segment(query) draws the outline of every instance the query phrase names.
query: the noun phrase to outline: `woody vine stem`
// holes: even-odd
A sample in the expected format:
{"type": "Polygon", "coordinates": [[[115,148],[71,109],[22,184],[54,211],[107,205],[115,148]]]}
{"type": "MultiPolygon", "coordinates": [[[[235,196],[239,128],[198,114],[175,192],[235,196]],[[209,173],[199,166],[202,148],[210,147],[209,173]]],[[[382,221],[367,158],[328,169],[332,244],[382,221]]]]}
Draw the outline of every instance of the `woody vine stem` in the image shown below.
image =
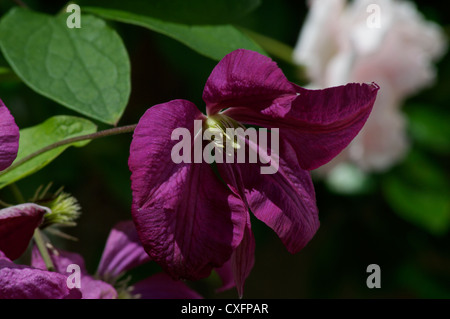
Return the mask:
{"type": "Polygon", "coordinates": [[[70,144],[81,141],[97,139],[103,137],[133,132],[137,125],[135,124],[131,125],[113,128],[89,134],[79,136],[62,140],[55,143],[49,145],[15,162],[9,167],[1,172],[0,171],[0,176],[1,176],[13,170],[34,158],[44,153],[64,145],[70,144]]]}

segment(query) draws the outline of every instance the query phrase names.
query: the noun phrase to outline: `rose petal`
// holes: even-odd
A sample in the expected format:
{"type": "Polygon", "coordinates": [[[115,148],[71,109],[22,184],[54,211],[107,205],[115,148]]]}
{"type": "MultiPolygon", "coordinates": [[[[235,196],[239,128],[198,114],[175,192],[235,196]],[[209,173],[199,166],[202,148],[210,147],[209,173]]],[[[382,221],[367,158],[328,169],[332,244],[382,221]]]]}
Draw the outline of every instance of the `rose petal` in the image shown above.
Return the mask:
{"type": "MultiPolygon", "coordinates": [[[[80,289],[84,299],[113,299],[117,298],[117,291],[110,285],[103,281],[95,279],[87,273],[83,258],[78,254],[60,250],[56,251],[49,251],[56,272],[65,276],[66,278],[75,272],[68,265],[77,265],[80,269],[80,289]]],[[[32,253],[32,266],[42,269],[46,269],[45,264],[37,248],[34,246],[32,253]]]]}
{"type": "Polygon", "coordinates": [[[10,166],[15,159],[17,155],[19,142],[19,129],[15,123],[14,119],[2,101],[0,99],[0,171],[5,169],[10,166]]]}
{"type": "Polygon", "coordinates": [[[18,265],[11,262],[0,250],[0,299],[77,299],[81,298],[81,293],[77,288],[69,289],[67,285],[66,276],[61,274],[22,265],[18,265]]]}
{"type": "Polygon", "coordinates": [[[360,84],[352,83],[344,86],[334,87],[321,90],[309,90],[297,86],[298,97],[292,103],[290,111],[284,115],[275,113],[273,108],[269,111],[253,109],[246,107],[239,107],[227,109],[224,113],[236,120],[245,123],[280,129],[280,139],[289,142],[295,150],[301,167],[307,170],[311,170],[325,164],[342,151],[358,133],[366,121],[372,109],[379,87],[375,84],[360,84]]]}
{"type": "Polygon", "coordinates": [[[41,224],[43,216],[50,209],[34,204],[29,203],[10,207],[0,210],[0,249],[9,259],[13,260],[19,258],[27,248],[36,228],[41,224]]]}
{"type": "Polygon", "coordinates": [[[296,97],[296,93],[294,85],[288,81],[279,67],[269,58],[256,52],[242,49],[238,49],[225,56],[217,65],[213,70],[206,83],[203,94],[203,99],[206,104],[208,114],[214,114],[225,108],[232,107],[249,107],[257,109],[268,109],[271,107],[276,107],[278,112],[287,112],[290,108],[290,102],[296,97]]]}
{"type": "Polygon", "coordinates": [[[242,239],[246,210],[240,198],[232,193],[218,179],[209,165],[205,163],[184,163],[176,164],[171,159],[172,147],[179,142],[171,139],[172,131],[177,128],[187,128],[194,137],[194,120],[204,118],[192,103],[182,100],[176,100],[163,104],[157,105],[148,110],[141,119],[134,133],[130,151],[129,166],[132,173],[133,208],[132,213],[139,236],[145,249],[155,261],[159,263],[174,279],[198,279],[208,276],[212,268],[220,266],[229,259],[233,250],[242,239]]]}
{"type": "Polygon", "coordinates": [[[140,241],[135,227],[132,220],[120,222],[114,226],[110,233],[98,267],[97,274],[107,281],[116,278],[121,274],[150,260],[149,256],[145,251],[140,241]]]}
{"type": "Polygon", "coordinates": [[[159,273],[136,283],[133,287],[132,294],[139,295],[141,299],[202,299],[202,297],[196,292],[191,289],[183,282],[174,280],[169,276],[163,273],[159,273]]]}

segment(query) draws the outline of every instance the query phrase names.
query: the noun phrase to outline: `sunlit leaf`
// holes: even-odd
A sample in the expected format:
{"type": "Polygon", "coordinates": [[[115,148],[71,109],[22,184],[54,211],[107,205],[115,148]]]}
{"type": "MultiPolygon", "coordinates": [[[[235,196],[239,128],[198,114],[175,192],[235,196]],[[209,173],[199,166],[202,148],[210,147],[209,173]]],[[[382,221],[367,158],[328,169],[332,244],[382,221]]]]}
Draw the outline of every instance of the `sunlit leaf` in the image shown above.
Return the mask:
{"type": "MultiPolygon", "coordinates": [[[[13,165],[29,155],[47,146],[62,140],[78,136],[96,132],[96,125],[88,120],[71,116],[55,116],[38,125],[28,128],[20,130],[19,149],[17,157],[13,165]]],[[[40,155],[11,170],[7,170],[0,172],[0,189],[35,172],[43,168],[58,156],[66,149],[71,146],[82,147],[90,141],[82,141],[61,146],[40,155]]]]}
{"type": "Polygon", "coordinates": [[[14,8],[3,17],[0,24],[0,47],[6,59],[17,75],[29,86],[37,92],[77,112],[109,124],[115,124],[120,118],[127,104],[130,92],[130,65],[128,55],[122,41],[115,31],[108,27],[103,20],[92,16],[83,15],[81,28],[68,28],[66,24],[68,13],[55,17],[20,8],[14,8]]]}
{"type": "Polygon", "coordinates": [[[125,11],[136,14],[154,18],[158,20],[183,24],[207,24],[211,25],[218,24],[225,24],[234,22],[238,19],[243,17],[256,8],[261,4],[261,0],[169,0],[151,0],[147,1],[137,0],[129,0],[125,1],[119,0],[86,0],[76,2],[81,5],[83,9],[88,6],[125,11]]]}
{"type": "Polygon", "coordinates": [[[88,7],[83,9],[107,19],[140,26],[170,37],[182,43],[201,54],[213,59],[218,60],[222,59],[225,55],[236,49],[244,48],[266,54],[258,45],[236,28],[230,25],[189,25],[173,23],[160,20],[150,17],[135,14],[123,11],[88,7]]]}

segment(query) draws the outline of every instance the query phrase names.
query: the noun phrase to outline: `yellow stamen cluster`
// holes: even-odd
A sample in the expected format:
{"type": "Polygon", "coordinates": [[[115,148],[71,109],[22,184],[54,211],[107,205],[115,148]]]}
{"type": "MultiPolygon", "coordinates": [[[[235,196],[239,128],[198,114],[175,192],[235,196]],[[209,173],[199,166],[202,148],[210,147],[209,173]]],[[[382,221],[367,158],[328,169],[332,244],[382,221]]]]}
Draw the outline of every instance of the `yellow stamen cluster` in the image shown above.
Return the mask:
{"type": "Polygon", "coordinates": [[[231,146],[235,149],[239,149],[240,145],[237,141],[237,136],[233,134],[234,135],[227,134],[227,128],[234,130],[238,128],[246,129],[243,125],[230,117],[223,114],[214,114],[216,115],[209,116],[205,122],[205,129],[208,129],[214,137],[212,140],[215,142],[218,147],[225,148],[226,143],[231,143],[231,146]]]}

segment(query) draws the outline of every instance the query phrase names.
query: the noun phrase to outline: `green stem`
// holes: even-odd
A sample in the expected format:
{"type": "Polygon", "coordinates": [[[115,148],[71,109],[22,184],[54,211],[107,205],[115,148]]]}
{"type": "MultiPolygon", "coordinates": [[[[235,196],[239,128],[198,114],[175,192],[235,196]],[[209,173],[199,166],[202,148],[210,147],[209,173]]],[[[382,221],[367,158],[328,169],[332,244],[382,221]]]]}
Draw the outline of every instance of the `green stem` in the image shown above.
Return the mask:
{"type": "Polygon", "coordinates": [[[12,204],[7,203],[2,200],[0,200],[0,206],[3,206],[5,208],[13,206],[12,204]]]}
{"type": "Polygon", "coordinates": [[[37,229],[36,227],[33,238],[46,266],[47,270],[52,271],[56,270],[50,256],[43,237],[41,232],[38,227],[37,229]]]}
{"type": "Polygon", "coordinates": [[[256,42],[266,51],[270,54],[277,57],[290,64],[297,65],[292,61],[293,52],[293,48],[286,44],[279,41],[256,32],[242,27],[238,27],[241,32],[242,32],[251,38],[256,42]]]}
{"type": "Polygon", "coordinates": [[[21,165],[42,154],[49,151],[64,145],[71,144],[76,142],[95,139],[103,137],[121,134],[126,133],[133,132],[137,125],[138,124],[131,125],[125,126],[109,129],[94,133],[75,137],[62,140],[47,146],[15,162],[9,167],[1,172],[0,176],[5,174],[11,171],[21,165]]]}
{"type": "Polygon", "coordinates": [[[25,203],[26,202],[24,197],[20,190],[17,186],[16,184],[11,184],[10,187],[16,200],[19,204],[25,203]]]}
{"type": "Polygon", "coordinates": [[[266,51],[271,55],[278,58],[283,61],[293,66],[297,69],[297,77],[301,83],[307,83],[308,79],[305,67],[294,62],[293,57],[293,53],[294,49],[288,45],[284,43],[274,39],[253,31],[239,26],[237,26],[238,29],[252,39],[257,43],[266,51]]]}

